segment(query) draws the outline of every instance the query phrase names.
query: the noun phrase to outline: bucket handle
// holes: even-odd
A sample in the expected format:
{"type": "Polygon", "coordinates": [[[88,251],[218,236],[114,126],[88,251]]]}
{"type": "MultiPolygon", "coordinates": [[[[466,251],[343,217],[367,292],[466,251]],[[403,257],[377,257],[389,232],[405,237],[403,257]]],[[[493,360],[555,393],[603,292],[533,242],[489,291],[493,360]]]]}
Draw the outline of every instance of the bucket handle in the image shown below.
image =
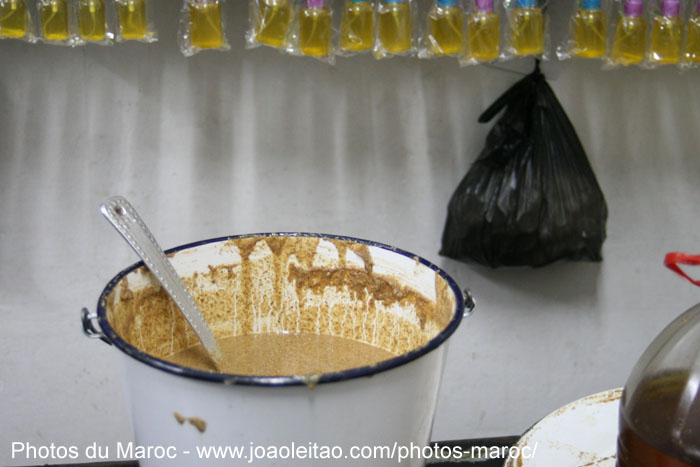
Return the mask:
{"type": "Polygon", "coordinates": [[[91,312],[85,307],[81,311],[81,317],[83,332],[87,337],[94,339],[99,339],[108,344],[111,345],[111,341],[109,340],[96,322],[97,318],[97,313],[91,312]]]}
{"type": "Polygon", "coordinates": [[[473,314],[474,309],[476,305],[476,301],[468,288],[463,289],[464,302],[464,306],[463,319],[467,318],[473,314]]]}

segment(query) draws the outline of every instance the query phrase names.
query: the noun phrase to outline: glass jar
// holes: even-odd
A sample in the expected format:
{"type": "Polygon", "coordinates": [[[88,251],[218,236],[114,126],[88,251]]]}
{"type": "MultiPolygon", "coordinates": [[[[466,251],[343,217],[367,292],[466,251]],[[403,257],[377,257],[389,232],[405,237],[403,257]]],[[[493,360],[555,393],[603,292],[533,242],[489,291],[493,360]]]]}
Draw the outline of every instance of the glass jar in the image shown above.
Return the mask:
{"type": "MultiPolygon", "coordinates": [[[[620,408],[618,447],[618,467],[670,466],[679,467],[700,465],[700,303],[680,315],[657,336],[646,350],[634,368],[623,391],[620,408]]],[[[698,285],[699,281],[692,281],[676,266],[680,262],[687,264],[700,264],[700,256],[694,256],[672,253],[667,256],[666,264],[698,285]]]]}

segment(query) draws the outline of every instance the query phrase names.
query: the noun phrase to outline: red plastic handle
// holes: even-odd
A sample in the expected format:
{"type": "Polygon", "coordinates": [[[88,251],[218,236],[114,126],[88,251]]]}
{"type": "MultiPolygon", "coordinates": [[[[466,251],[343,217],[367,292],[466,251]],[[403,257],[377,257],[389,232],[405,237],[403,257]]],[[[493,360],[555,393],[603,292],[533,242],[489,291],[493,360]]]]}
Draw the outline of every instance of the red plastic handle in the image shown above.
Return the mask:
{"type": "Polygon", "coordinates": [[[693,279],[684,272],[678,265],[680,264],[697,266],[700,265],[700,255],[692,255],[684,253],[672,252],[666,255],[664,265],[700,288],[700,280],[693,279]]]}

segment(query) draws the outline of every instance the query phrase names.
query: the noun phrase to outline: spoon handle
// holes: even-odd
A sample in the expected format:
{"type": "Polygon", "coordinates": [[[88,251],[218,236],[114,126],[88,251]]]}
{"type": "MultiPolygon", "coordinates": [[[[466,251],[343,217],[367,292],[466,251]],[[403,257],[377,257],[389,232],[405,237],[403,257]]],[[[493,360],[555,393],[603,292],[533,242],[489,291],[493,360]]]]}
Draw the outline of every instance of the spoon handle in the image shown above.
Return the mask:
{"type": "Polygon", "coordinates": [[[181,311],[217,367],[220,368],[220,352],[216,341],[196,303],[163,251],[135,209],[124,197],[115,196],[108,199],[100,205],[100,210],[104,217],[108,220],[135,251],[181,311]]]}

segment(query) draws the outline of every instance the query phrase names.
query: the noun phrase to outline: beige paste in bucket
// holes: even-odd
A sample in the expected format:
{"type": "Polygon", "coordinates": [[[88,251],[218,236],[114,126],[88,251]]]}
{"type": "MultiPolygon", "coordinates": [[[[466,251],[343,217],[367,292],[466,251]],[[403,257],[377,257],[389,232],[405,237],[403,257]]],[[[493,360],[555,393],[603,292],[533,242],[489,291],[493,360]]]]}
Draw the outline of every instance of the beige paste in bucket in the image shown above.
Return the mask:
{"type": "MultiPolygon", "coordinates": [[[[374,364],[421,347],[448,325],[454,308],[454,298],[446,281],[418,261],[404,256],[402,260],[415,262],[414,277],[407,277],[390,263],[374,255],[373,248],[361,243],[336,239],[296,236],[266,236],[233,239],[221,244],[206,245],[180,251],[169,256],[199,306],[224,352],[230,354],[223,372],[230,374],[265,376],[282,376],[326,373],[374,364]],[[210,261],[201,262],[202,249],[209,249],[210,261]]],[[[196,337],[167,295],[144,268],[139,268],[122,279],[107,300],[107,317],[115,331],[131,345],[153,356],[184,366],[213,371],[196,337]]]]}

